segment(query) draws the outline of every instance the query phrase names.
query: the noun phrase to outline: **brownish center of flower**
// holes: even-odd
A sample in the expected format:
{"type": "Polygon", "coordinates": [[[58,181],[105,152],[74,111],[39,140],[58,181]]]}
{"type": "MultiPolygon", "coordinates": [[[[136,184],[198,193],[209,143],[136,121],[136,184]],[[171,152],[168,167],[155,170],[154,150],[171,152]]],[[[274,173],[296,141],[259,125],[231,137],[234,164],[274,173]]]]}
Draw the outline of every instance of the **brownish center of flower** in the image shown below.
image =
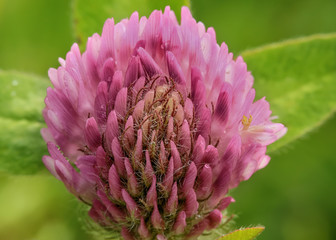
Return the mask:
{"type": "MultiPolygon", "coordinates": [[[[185,105],[185,89],[179,89],[174,80],[166,76],[159,75],[145,80],[143,87],[139,88],[135,82],[128,88],[127,111],[125,118],[121,121],[119,125],[122,130],[121,139],[122,147],[126,156],[130,158],[134,164],[137,160],[144,163],[145,160],[136,159],[136,140],[133,141],[127,138],[134,133],[135,139],[139,138],[138,134],[140,129],[142,132],[142,150],[148,150],[154,170],[162,174],[166,172],[169,158],[171,154],[171,142],[174,142],[180,155],[182,165],[185,165],[189,159],[196,132],[196,127],[193,106],[189,107],[189,111],[185,105]],[[131,126],[127,123],[131,115],[133,119],[133,125],[131,126]],[[129,135],[127,131],[133,131],[129,135]]],[[[138,167],[133,164],[136,169],[138,167]]]]}

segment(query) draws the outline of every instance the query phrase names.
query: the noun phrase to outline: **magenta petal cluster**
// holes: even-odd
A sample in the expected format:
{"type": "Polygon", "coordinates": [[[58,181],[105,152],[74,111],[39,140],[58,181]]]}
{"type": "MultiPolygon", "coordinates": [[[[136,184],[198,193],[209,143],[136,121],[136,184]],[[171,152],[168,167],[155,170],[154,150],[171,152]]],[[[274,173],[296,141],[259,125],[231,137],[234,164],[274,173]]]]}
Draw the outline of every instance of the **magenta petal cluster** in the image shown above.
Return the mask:
{"type": "Polygon", "coordinates": [[[248,178],[256,171],[266,166],[270,158],[265,154],[267,146],[285,134],[286,129],[281,123],[271,123],[269,104],[264,98],[254,102],[253,79],[241,56],[235,60],[225,44],[217,45],[214,28],[205,29],[202,23],[194,20],[188,8],[182,8],[180,25],[171,9],[167,6],[164,12],[154,11],[149,18],[141,17],[135,12],[127,19],[115,24],[113,18],[106,21],[101,35],[95,34],[88,39],[86,50],[82,55],[76,43],[64,59],[60,59],[60,68],[48,70],[54,88],[47,89],[46,105],[43,114],[48,127],[42,130],[42,134],[48,145],[50,156],[43,156],[43,162],[52,174],[64,183],[68,190],[85,203],[91,206],[89,214],[92,219],[106,229],[120,232],[124,239],[183,239],[196,238],[206,230],[211,230],[221,223],[223,210],[234,200],[226,194],[229,190],[248,178]]]}

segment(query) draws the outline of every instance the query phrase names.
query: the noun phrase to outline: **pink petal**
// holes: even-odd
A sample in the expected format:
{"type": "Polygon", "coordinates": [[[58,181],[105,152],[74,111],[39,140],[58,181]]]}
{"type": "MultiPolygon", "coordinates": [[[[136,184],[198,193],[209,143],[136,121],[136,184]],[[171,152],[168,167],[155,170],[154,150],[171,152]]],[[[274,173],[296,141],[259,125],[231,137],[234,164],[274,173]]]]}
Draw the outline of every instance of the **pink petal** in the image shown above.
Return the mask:
{"type": "Polygon", "coordinates": [[[141,238],[145,239],[150,237],[150,234],[145,222],[143,217],[141,217],[140,224],[139,229],[138,227],[138,232],[141,238]]]}
{"type": "Polygon", "coordinates": [[[207,164],[206,163],[200,172],[198,178],[198,185],[196,191],[197,199],[201,199],[199,200],[205,199],[209,196],[212,190],[212,188],[213,176],[211,167],[207,164]]]}
{"type": "Polygon", "coordinates": [[[160,68],[154,60],[149,54],[147,51],[140,47],[138,50],[138,52],[143,68],[148,76],[151,77],[152,77],[156,74],[160,74],[162,72],[160,68]]]}
{"type": "Polygon", "coordinates": [[[205,139],[200,135],[199,135],[194,146],[194,149],[191,158],[194,162],[198,168],[201,165],[205,149],[206,144],[205,143],[205,139]]]}
{"type": "Polygon", "coordinates": [[[109,170],[109,174],[108,181],[109,182],[110,192],[113,198],[117,200],[121,200],[122,199],[121,190],[121,184],[120,179],[115,166],[113,164],[109,170]]]}
{"type": "Polygon", "coordinates": [[[199,203],[198,203],[195,191],[192,189],[191,189],[186,197],[185,206],[184,211],[185,211],[188,218],[193,216],[197,213],[199,205],[199,203]]]}
{"type": "Polygon", "coordinates": [[[171,78],[175,80],[178,84],[180,84],[184,85],[186,82],[185,77],[181,68],[180,65],[172,52],[168,51],[167,51],[166,55],[167,61],[168,71],[171,78]]]}
{"type": "Polygon", "coordinates": [[[168,168],[164,177],[164,179],[162,183],[165,188],[166,192],[170,192],[173,184],[174,178],[174,159],[175,158],[171,157],[169,163],[168,168]]]}
{"type": "Polygon", "coordinates": [[[133,126],[134,126],[133,117],[131,116],[130,115],[126,122],[125,127],[124,134],[124,138],[123,140],[125,144],[127,144],[128,149],[133,149],[133,146],[135,143],[134,129],[133,126]]]}
{"type": "Polygon", "coordinates": [[[117,116],[115,111],[111,111],[108,116],[106,128],[105,135],[106,140],[106,144],[110,150],[110,147],[114,138],[118,137],[120,135],[118,121],[117,116]]]}
{"type": "Polygon", "coordinates": [[[113,153],[114,159],[114,163],[117,170],[120,176],[124,177],[125,175],[126,177],[126,172],[124,164],[124,158],[122,149],[118,140],[117,137],[113,139],[111,148],[113,153]]]}
{"type": "Polygon", "coordinates": [[[135,201],[134,200],[125,189],[122,189],[122,196],[126,204],[126,207],[131,217],[133,217],[138,218],[140,215],[140,211],[135,201]]]}
{"type": "Polygon", "coordinates": [[[178,235],[183,233],[185,228],[186,228],[187,225],[186,220],[186,213],[183,211],[181,211],[177,216],[174,224],[173,227],[174,232],[178,235]]]}
{"type": "Polygon", "coordinates": [[[180,155],[174,142],[172,141],[170,141],[171,151],[172,158],[174,161],[174,171],[178,173],[179,172],[181,171],[182,164],[181,160],[180,155]]]}
{"type": "Polygon", "coordinates": [[[101,136],[99,132],[98,126],[96,120],[92,117],[88,119],[87,119],[85,127],[85,137],[88,145],[91,150],[94,151],[101,145],[101,136]]]}
{"type": "Polygon", "coordinates": [[[155,229],[159,229],[163,227],[164,223],[162,218],[158,209],[157,203],[155,202],[153,211],[151,215],[151,220],[152,224],[155,229]]]}
{"type": "Polygon", "coordinates": [[[143,152],[142,141],[142,131],[140,128],[137,132],[137,141],[135,147],[134,154],[135,168],[138,169],[138,168],[142,163],[143,152]]]}
{"type": "Polygon", "coordinates": [[[145,173],[145,178],[144,180],[146,185],[148,186],[152,184],[152,176],[154,175],[154,171],[152,167],[151,161],[148,150],[146,150],[145,154],[146,160],[145,171],[144,175],[145,173]]]}
{"type": "Polygon", "coordinates": [[[132,233],[128,231],[124,226],[121,231],[121,234],[124,240],[135,240],[135,239],[132,234],[132,233]]]}
{"type": "Polygon", "coordinates": [[[180,150],[181,154],[186,153],[188,155],[189,155],[191,148],[191,135],[189,125],[187,120],[184,120],[184,121],[181,128],[181,133],[180,140],[181,148],[180,150]]]}
{"type": "Polygon", "coordinates": [[[160,144],[160,150],[158,162],[159,166],[159,170],[162,174],[165,173],[165,170],[168,163],[168,158],[167,160],[166,152],[163,141],[161,141],[160,144]]]}
{"type": "Polygon", "coordinates": [[[156,177],[154,174],[153,177],[152,184],[147,193],[146,200],[147,205],[150,206],[154,206],[154,205],[157,201],[157,196],[156,181],[156,177]]]}
{"type": "Polygon", "coordinates": [[[190,190],[193,189],[197,174],[197,170],[196,166],[194,162],[191,162],[191,163],[188,169],[184,178],[183,183],[180,189],[183,196],[187,196],[188,195],[190,190]]]}
{"type": "Polygon", "coordinates": [[[108,58],[104,63],[103,68],[103,72],[102,81],[106,82],[111,84],[112,82],[115,70],[115,62],[113,58],[108,58]]]}
{"type": "Polygon", "coordinates": [[[132,56],[128,65],[128,67],[126,71],[125,76],[124,86],[127,87],[129,86],[139,78],[139,74],[140,60],[138,56],[132,56]]]}
{"type": "Polygon", "coordinates": [[[98,65],[103,65],[103,64],[107,58],[111,57],[114,58],[114,21],[113,19],[114,18],[106,20],[106,21],[104,25],[101,39],[101,43],[98,60],[98,65]]]}
{"type": "Polygon", "coordinates": [[[107,84],[106,82],[100,82],[97,88],[96,99],[95,97],[94,108],[94,113],[97,120],[98,124],[103,125],[105,125],[107,120],[107,93],[108,89],[107,84]]]}
{"type": "Polygon", "coordinates": [[[215,228],[220,224],[222,219],[222,214],[220,210],[216,209],[212,211],[207,218],[208,222],[208,230],[214,229],[215,228]]]}
{"type": "Polygon", "coordinates": [[[43,156],[42,160],[47,169],[49,170],[51,174],[55,176],[58,180],[62,180],[61,179],[58,175],[55,168],[55,160],[52,158],[48,156],[43,156]]]}
{"type": "Polygon", "coordinates": [[[171,190],[170,195],[166,204],[165,209],[168,214],[173,214],[177,210],[178,202],[177,184],[176,182],[175,182],[171,190]]]}
{"type": "Polygon", "coordinates": [[[124,163],[125,163],[125,167],[127,174],[127,180],[129,193],[133,196],[139,195],[138,194],[138,183],[134,172],[130,162],[128,158],[125,158],[124,163]]]}
{"type": "Polygon", "coordinates": [[[107,210],[111,215],[113,219],[114,219],[118,222],[125,220],[126,215],[125,214],[124,212],[113,203],[109,200],[105,193],[101,192],[103,191],[98,191],[97,194],[99,198],[105,206],[107,210]]]}
{"type": "Polygon", "coordinates": [[[116,97],[115,106],[114,106],[116,114],[118,118],[122,118],[124,117],[126,113],[127,101],[127,88],[122,88],[118,93],[116,97]]]}

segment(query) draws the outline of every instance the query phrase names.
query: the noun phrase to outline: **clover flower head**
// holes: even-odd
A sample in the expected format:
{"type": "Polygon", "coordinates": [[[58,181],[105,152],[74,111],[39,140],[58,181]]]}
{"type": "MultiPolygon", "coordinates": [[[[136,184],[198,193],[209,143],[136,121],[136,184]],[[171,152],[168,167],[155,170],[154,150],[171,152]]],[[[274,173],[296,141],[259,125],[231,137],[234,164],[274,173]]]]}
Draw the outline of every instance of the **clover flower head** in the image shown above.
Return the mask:
{"type": "Polygon", "coordinates": [[[113,18],[106,21],[101,35],[95,34],[88,39],[86,50],[82,55],[76,43],[64,59],[60,59],[60,68],[49,70],[49,76],[54,87],[48,89],[43,114],[48,127],[41,132],[47,143],[50,156],[43,156],[43,162],[52,174],[64,183],[68,190],[85,203],[91,206],[89,214],[92,219],[106,229],[120,232],[124,239],[182,239],[197,238],[203,231],[212,229],[219,225],[222,219],[222,212],[234,200],[227,195],[229,189],[236,187],[241,181],[246,180],[256,171],[266,166],[270,158],[265,154],[267,146],[285,134],[286,129],[281,123],[271,123],[269,104],[264,98],[254,102],[253,78],[241,57],[234,60],[225,43],[218,45],[213,27],[206,30],[202,23],[195,21],[186,7],[182,8],[180,25],[171,9],[167,6],[164,12],[154,11],[149,18],[141,17],[135,12],[127,19],[115,24],[113,18]]]}

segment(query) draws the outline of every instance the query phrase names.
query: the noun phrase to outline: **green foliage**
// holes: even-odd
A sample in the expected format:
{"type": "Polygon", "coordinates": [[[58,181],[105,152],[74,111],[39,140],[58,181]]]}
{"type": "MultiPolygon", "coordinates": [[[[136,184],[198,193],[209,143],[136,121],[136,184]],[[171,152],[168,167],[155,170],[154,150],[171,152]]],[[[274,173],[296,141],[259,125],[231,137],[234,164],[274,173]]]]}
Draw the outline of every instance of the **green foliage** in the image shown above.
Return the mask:
{"type": "Polygon", "coordinates": [[[253,228],[248,228],[236,230],[218,239],[219,240],[252,240],[256,238],[264,229],[264,227],[251,227],[253,228]]]}
{"type": "Polygon", "coordinates": [[[170,5],[171,9],[174,10],[178,18],[181,10],[181,6],[190,6],[190,0],[167,0],[163,1],[153,0],[139,0],[135,1],[129,0],[124,0],[120,1],[116,0],[99,0],[95,1],[87,0],[74,0],[74,17],[77,40],[80,44],[82,48],[85,45],[87,38],[96,32],[101,33],[103,25],[107,18],[114,18],[115,22],[119,22],[121,19],[128,18],[134,11],[138,11],[140,16],[148,16],[155,9],[159,9],[164,10],[165,5],[170,5]]]}
{"type": "Polygon", "coordinates": [[[88,240],[90,239],[83,230],[78,220],[79,201],[74,200],[73,195],[66,191],[63,184],[51,175],[10,176],[0,174],[0,207],[1,211],[0,218],[0,239],[5,240],[78,240],[88,240]]]}
{"type": "Polygon", "coordinates": [[[192,0],[192,11],[193,15],[198,21],[202,21],[208,27],[213,26],[216,32],[218,43],[225,42],[228,46],[230,51],[236,54],[243,50],[254,48],[262,45],[280,41],[281,40],[307,36],[318,33],[323,33],[336,32],[336,0],[322,0],[318,1],[314,0],[273,0],[269,1],[265,0],[245,0],[233,1],[213,0],[209,1],[199,0],[192,0]]]}
{"type": "Polygon", "coordinates": [[[288,127],[288,132],[285,137],[270,146],[269,150],[274,150],[298,138],[320,125],[334,113],[336,108],[336,34],[322,34],[309,37],[292,40],[274,44],[243,52],[242,55],[255,79],[254,87],[258,98],[266,96],[271,105],[273,111],[273,115],[279,116],[278,121],[284,124],[288,127]]]}
{"type": "Polygon", "coordinates": [[[43,100],[46,93],[46,89],[49,84],[46,80],[35,76],[12,72],[0,71],[0,124],[1,128],[0,141],[0,170],[18,174],[23,174],[34,173],[42,168],[42,164],[41,159],[42,155],[46,153],[46,146],[40,134],[40,129],[45,126],[42,115],[42,110],[44,105],[43,100]]]}
{"type": "Polygon", "coordinates": [[[37,0],[0,0],[0,27],[1,31],[0,44],[0,69],[6,70],[12,69],[46,75],[48,68],[59,65],[57,61],[58,57],[64,57],[71,45],[74,41],[72,35],[70,20],[71,15],[70,0],[59,0],[55,1],[37,0]]]}

